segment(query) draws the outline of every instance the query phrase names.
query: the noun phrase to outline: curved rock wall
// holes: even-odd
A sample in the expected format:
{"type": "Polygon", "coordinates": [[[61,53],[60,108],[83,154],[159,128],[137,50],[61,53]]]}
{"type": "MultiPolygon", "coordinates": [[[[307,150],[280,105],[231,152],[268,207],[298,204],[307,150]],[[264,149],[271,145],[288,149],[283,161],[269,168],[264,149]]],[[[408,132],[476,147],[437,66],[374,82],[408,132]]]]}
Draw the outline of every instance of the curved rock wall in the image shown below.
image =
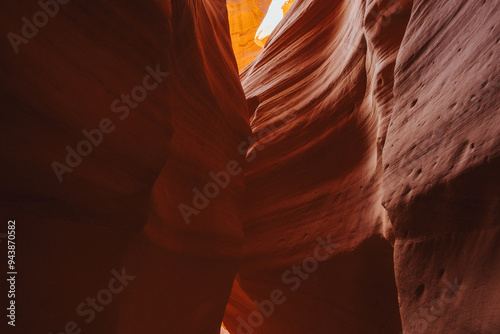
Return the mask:
{"type": "Polygon", "coordinates": [[[500,5],[497,1],[457,2],[415,0],[412,12],[395,70],[394,107],[388,128],[383,157],[385,166],[383,186],[383,200],[395,229],[395,269],[404,333],[497,333],[500,329],[498,276],[500,271],[499,229],[500,215],[499,170],[500,134],[500,70],[498,60],[500,56],[500,28],[498,24],[500,5]]]}
{"type": "Polygon", "coordinates": [[[245,261],[239,273],[226,314],[226,322],[234,333],[293,333],[338,331],[345,333],[399,333],[398,299],[404,333],[496,333],[499,329],[497,306],[498,250],[498,130],[498,40],[500,33],[494,18],[498,15],[499,6],[496,2],[394,1],[299,1],[287,18],[274,32],[261,55],[243,71],[241,78],[250,107],[253,134],[259,138],[247,154],[247,205],[244,217],[245,261]],[[337,244],[331,258],[315,267],[311,262],[318,239],[328,236],[337,244]],[[392,255],[381,235],[394,247],[395,285],[392,271],[392,255]],[[301,284],[294,284],[290,269],[301,284]],[[282,291],[286,297],[276,298],[282,291]],[[348,290],[353,283],[357,290],[348,290]]]}
{"type": "Polygon", "coordinates": [[[243,165],[244,158],[236,148],[250,133],[247,108],[231,46],[227,13],[223,2],[201,1],[128,1],[57,2],[48,9],[53,16],[44,15],[38,2],[5,2],[0,18],[2,32],[18,35],[1,39],[0,63],[2,160],[2,219],[15,219],[17,224],[19,274],[17,284],[18,323],[16,333],[58,333],[77,328],[86,333],[219,333],[225,306],[229,295],[242,245],[242,227],[239,213],[244,174],[235,172],[221,194],[193,209],[194,188],[203,192],[206,185],[213,181],[210,172],[226,171],[228,162],[243,165]],[[178,206],[182,203],[193,208],[187,213],[189,225],[178,206]],[[23,17],[32,21],[23,28],[23,17]],[[39,27],[31,25],[34,15],[39,27]]]}
{"type": "Polygon", "coordinates": [[[275,30],[262,54],[242,74],[242,81],[252,114],[252,128],[255,135],[262,138],[251,147],[247,156],[248,166],[246,175],[247,195],[244,219],[245,245],[245,262],[238,276],[239,284],[250,300],[268,300],[276,287],[284,291],[286,298],[262,324],[252,317],[251,309],[242,308],[231,316],[236,322],[225,321],[235,333],[246,327],[238,317],[253,327],[255,333],[272,333],[284,329],[287,333],[326,332],[331,329],[347,333],[397,332],[400,327],[390,245],[382,236],[390,233],[385,210],[381,204],[381,142],[384,135],[379,130],[391,108],[394,65],[410,12],[411,2],[399,3],[351,1],[302,1],[295,4],[285,21],[275,30]],[[336,246],[328,260],[310,268],[303,261],[314,255],[319,239],[330,239],[336,246]],[[288,275],[287,268],[300,263],[313,272],[288,275]],[[298,276],[302,284],[293,284],[294,275],[298,276]],[[379,309],[373,305],[385,305],[379,309]]]}
{"type": "Polygon", "coordinates": [[[4,221],[16,219],[16,249],[20,270],[17,295],[18,333],[84,332],[89,333],[219,333],[222,319],[230,334],[305,333],[498,333],[500,329],[498,274],[500,270],[498,241],[499,203],[499,51],[498,1],[390,0],[296,0],[287,15],[270,36],[261,52],[252,41],[270,1],[228,1],[229,19],[224,0],[92,1],[76,2],[48,0],[42,3],[6,2],[0,15],[0,26],[5,36],[0,43],[0,72],[2,187],[0,211],[4,221]]]}

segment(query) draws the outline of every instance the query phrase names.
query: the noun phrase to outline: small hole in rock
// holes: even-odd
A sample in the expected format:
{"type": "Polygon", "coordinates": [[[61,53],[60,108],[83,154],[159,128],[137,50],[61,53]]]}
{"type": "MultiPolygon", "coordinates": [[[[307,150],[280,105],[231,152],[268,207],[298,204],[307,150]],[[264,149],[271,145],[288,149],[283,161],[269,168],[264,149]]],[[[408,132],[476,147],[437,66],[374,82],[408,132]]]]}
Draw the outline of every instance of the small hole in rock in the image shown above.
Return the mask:
{"type": "Polygon", "coordinates": [[[438,275],[438,279],[442,278],[444,274],[444,269],[443,268],[439,270],[438,275]]]}
{"type": "Polygon", "coordinates": [[[425,285],[423,284],[421,284],[416,288],[415,293],[416,297],[420,297],[423,293],[425,289],[425,285]]]}

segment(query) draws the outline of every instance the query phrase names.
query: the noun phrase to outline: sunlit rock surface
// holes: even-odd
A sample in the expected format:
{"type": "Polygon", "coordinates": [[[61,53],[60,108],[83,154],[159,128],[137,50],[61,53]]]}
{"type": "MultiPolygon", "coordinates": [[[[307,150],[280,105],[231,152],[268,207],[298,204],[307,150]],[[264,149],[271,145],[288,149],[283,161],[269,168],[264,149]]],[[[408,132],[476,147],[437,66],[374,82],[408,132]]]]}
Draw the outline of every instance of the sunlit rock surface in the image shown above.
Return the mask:
{"type": "Polygon", "coordinates": [[[231,37],[233,48],[237,60],[239,72],[243,69],[261,53],[267,39],[274,29],[283,18],[293,4],[294,0],[228,0],[227,5],[229,20],[231,37]]]}
{"type": "Polygon", "coordinates": [[[255,43],[263,48],[268,38],[286,14],[292,5],[294,0],[274,0],[269,7],[268,11],[264,19],[257,30],[255,37],[255,43]]]}
{"type": "Polygon", "coordinates": [[[259,27],[264,19],[272,0],[227,0],[227,6],[232,43],[234,52],[238,63],[238,67],[240,71],[245,67],[262,52],[262,46],[255,44],[255,36],[259,27]]]}

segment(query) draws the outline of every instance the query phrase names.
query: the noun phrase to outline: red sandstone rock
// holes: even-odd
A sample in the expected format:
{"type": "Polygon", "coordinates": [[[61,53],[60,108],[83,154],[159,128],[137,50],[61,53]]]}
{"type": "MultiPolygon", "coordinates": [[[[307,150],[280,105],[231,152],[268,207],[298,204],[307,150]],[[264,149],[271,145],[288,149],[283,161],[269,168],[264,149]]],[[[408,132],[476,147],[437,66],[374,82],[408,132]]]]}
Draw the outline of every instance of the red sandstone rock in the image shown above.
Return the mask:
{"type": "MultiPolygon", "coordinates": [[[[257,156],[249,165],[247,175],[248,206],[244,221],[246,261],[239,274],[240,284],[234,287],[225,322],[235,333],[241,325],[235,318],[247,319],[253,310],[242,305],[235,311],[244,290],[247,299],[261,301],[277,286],[288,292],[288,303],[276,307],[276,313],[255,329],[254,333],[314,333],[336,331],[344,333],[397,333],[397,311],[386,307],[370,322],[364,313],[372,315],[375,303],[391,304],[390,288],[382,293],[376,282],[356,282],[357,291],[366,288],[362,303],[356,304],[356,293],[348,291],[349,283],[340,284],[344,288],[329,295],[335,281],[349,275],[347,264],[311,273],[316,283],[291,293],[280,278],[289,263],[298,263],[311,253],[315,236],[330,234],[341,244],[332,260],[352,256],[348,263],[361,263],[375,253],[378,260],[371,259],[362,267],[387,284],[393,280],[390,271],[383,271],[383,246],[372,243],[371,248],[363,247],[362,239],[375,240],[377,235],[384,235],[391,244],[395,242],[395,271],[404,333],[497,333],[500,329],[498,311],[498,289],[495,282],[498,253],[496,241],[498,214],[498,177],[496,160],[499,134],[497,49],[499,33],[493,18],[499,13],[498,3],[447,3],[443,2],[373,1],[365,4],[353,2],[304,1],[294,7],[287,20],[278,27],[261,56],[242,72],[242,80],[247,97],[255,112],[251,121],[254,133],[265,129],[276,118],[291,114],[296,116],[289,124],[272,133],[272,142],[259,152],[260,141],[255,144],[257,156]],[[321,276],[328,277],[328,283],[320,284],[321,276]],[[352,319],[342,314],[347,308],[352,319]],[[388,216],[380,206],[388,208],[388,216]]],[[[367,277],[367,273],[358,270],[356,277],[367,277]]]]}
{"type": "MultiPolygon", "coordinates": [[[[499,38],[498,17],[500,6],[496,1],[360,0],[349,1],[297,0],[269,39],[263,52],[242,72],[240,84],[223,1],[181,0],[150,2],[78,1],[63,5],[33,37],[13,48],[13,35],[0,41],[2,166],[1,219],[16,219],[18,268],[18,333],[58,333],[77,325],[85,333],[219,333],[222,319],[230,334],[305,333],[500,333],[498,228],[499,214],[499,38]],[[100,311],[91,311],[87,298],[101,300],[108,290],[113,299],[100,311]],[[148,92],[143,101],[120,102],[121,94],[138,94],[148,92]],[[212,184],[224,189],[203,201],[212,184]],[[67,150],[70,154],[71,171],[65,170],[67,150]],[[90,148],[92,152],[79,159],[75,155],[90,148]]],[[[40,4],[9,1],[0,15],[1,31],[21,34],[22,17],[32,18],[40,4]]]]}
{"type": "Polygon", "coordinates": [[[499,188],[500,117],[498,111],[500,106],[499,89],[500,28],[498,24],[500,5],[497,1],[459,2],[433,1],[415,1],[395,70],[394,105],[383,154],[384,165],[383,200],[395,229],[395,269],[404,333],[500,333],[500,290],[498,285],[500,269],[499,234],[499,188]]]}
{"type": "MultiPolygon", "coordinates": [[[[320,333],[334,330],[345,333],[397,333],[400,327],[390,245],[383,238],[386,214],[381,204],[380,186],[382,170],[377,142],[378,124],[383,119],[379,113],[392,107],[392,75],[397,52],[409,14],[409,5],[365,4],[360,1],[347,2],[306,1],[297,3],[269,40],[264,51],[242,74],[242,82],[248,99],[258,105],[252,117],[253,132],[265,131],[271,124],[287,115],[295,117],[271,133],[272,140],[257,142],[254,148],[256,155],[247,167],[247,203],[244,221],[246,261],[240,270],[240,284],[251,300],[265,300],[277,285],[286,292],[287,302],[277,307],[275,313],[256,329],[254,333],[270,333],[282,331],[289,333],[320,333]],[[297,290],[292,291],[282,276],[288,267],[310,256],[317,244],[317,238],[330,236],[338,246],[329,261],[319,263],[317,270],[310,275],[297,290]]],[[[236,334],[238,325],[226,317],[225,324],[236,334]]],[[[240,309],[238,316],[246,319],[251,310],[240,309]]]]}
{"type": "MultiPolygon", "coordinates": [[[[244,162],[236,147],[250,133],[247,109],[231,45],[225,8],[210,1],[160,3],[133,1],[86,1],[61,5],[57,14],[26,44],[20,44],[17,55],[7,39],[2,37],[0,59],[1,72],[0,79],[2,110],[2,219],[16,219],[18,238],[18,333],[59,333],[72,320],[86,333],[218,333],[241,251],[242,233],[239,209],[243,185],[243,173],[233,176],[229,185],[198,215],[192,215],[188,226],[177,207],[181,202],[192,205],[193,187],[202,187],[211,180],[209,173],[225,170],[228,161],[244,162]],[[54,160],[65,165],[66,145],[76,150],[79,142],[86,139],[81,131],[95,129],[104,117],[115,127],[71,172],[64,173],[60,183],[51,165],[54,160]],[[124,265],[128,274],[137,278],[88,324],[89,315],[76,314],[78,305],[108,286],[112,269],[120,270],[124,265]],[[122,94],[130,94],[136,86],[143,85],[148,66],[155,70],[158,63],[161,72],[170,72],[137,106],[127,108],[122,101],[114,107],[120,111],[114,114],[112,104],[122,94]],[[138,238],[145,225],[145,238],[138,238]]],[[[20,33],[23,15],[29,18],[41,8],[35,3],[11,2],[4,5],[0,19],[2,31],[20,33]]],[[[155,82],[150,78],[146,82],[150,87],[155,82]]]]}

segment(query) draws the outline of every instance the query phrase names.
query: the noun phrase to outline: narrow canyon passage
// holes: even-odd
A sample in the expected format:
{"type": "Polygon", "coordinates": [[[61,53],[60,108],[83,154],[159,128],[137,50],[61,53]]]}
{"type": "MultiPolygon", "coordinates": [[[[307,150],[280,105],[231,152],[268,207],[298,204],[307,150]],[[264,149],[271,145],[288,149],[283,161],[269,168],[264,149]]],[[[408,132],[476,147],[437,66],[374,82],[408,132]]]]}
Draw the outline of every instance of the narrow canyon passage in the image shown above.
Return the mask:
{"type": "Polygon", "coordinates": [[[89,1],[43,0],[39,2],[6,2],[1,13],[0,72],[2,187],[0,211],[5,222],[15,221],[18,274],[15,286],[15,326],[6,323],[6,333],[187,334],[329,334],[500,333],[500,181],[499,166],[500,138],[500,31],[500,1],[390,0],[220,0],[89,1]]]}

